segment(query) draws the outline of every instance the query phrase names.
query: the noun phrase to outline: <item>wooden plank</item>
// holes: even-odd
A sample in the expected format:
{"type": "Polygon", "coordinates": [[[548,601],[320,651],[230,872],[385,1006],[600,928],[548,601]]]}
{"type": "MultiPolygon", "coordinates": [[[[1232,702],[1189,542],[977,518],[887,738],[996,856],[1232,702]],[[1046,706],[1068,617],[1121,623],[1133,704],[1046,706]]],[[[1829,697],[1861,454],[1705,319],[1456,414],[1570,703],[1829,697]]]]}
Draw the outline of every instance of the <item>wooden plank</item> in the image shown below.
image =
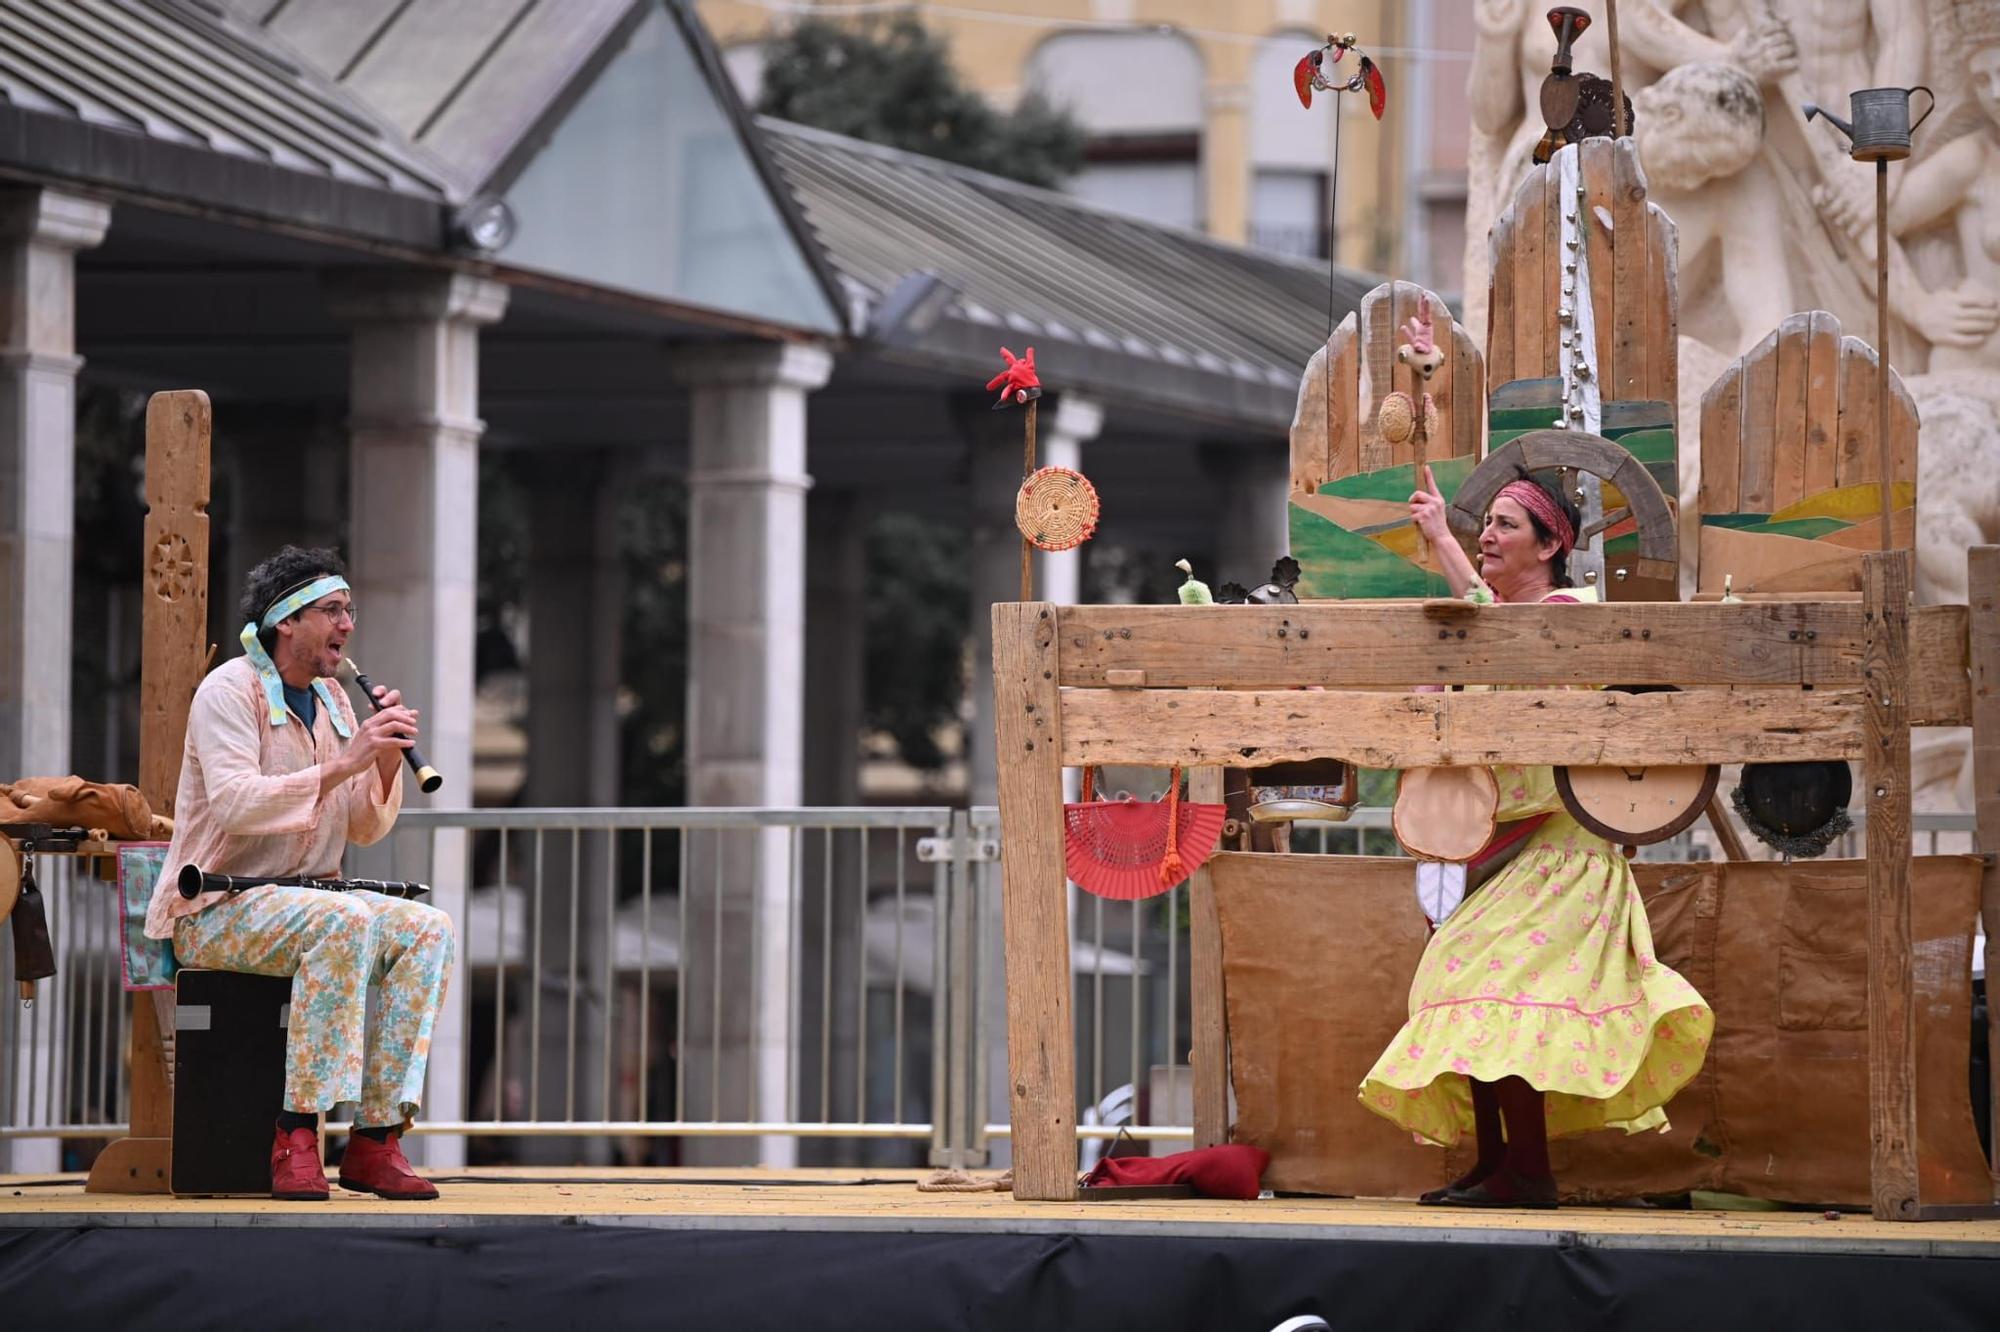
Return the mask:
{"type": "Polygon", "coordinates": [[[1773,480],[1778,358],[1778,334],[1776,329],[1745,356],[1742,386],[1742,425],[1739,437],[1737,507],[1738,512],[1771,512],[1774,492],[1773,480]]]}
{"type": "MultiPolygon", "coordinates": [[[[1551,163],[1543,172],[1544,201],[1542,211],[1543,237],[1541,250],[1542,304],[1538,309],[1542,331],[1542,359],[1537,374],[1547,376],[1560,375],[1559,323],[1555,315],[1562,301],[1561,285],[1562,261],[1566,253],[1562,243],[1563,198],[1561,172],[1551,163]]],[[[1576,201],[1572,198],[1566,202],[1573,208],[1576,201]]]]}
{"type": "Polygon", "coordinates": [[[1628,139],[1616,148],[1613,160],[1613,192],[1611,202],[1615,273],[1613,362],[1602,386],[1605,399],[1630,400],[1656,396],[1650,391],[1647,302],[1655,295],[1649,288],[1650,248],[1646,192],[1635,143],[1628,139]]]}
{"type": "Polygon", "coordinates": [[[1700,441],[1701,465],[1698,503],[1701,515],[1737,513],[1737,489],[1743,362],[1739,357],[1704,395],[1700,414],[1700,441]]]}
{"type": "MultiPolygon", "coordinates": [[[[143,542],[139,786],[154,812],[172,816],[190,705],[205,668],[208,593],[211,405],[204,391],[181,390],[156,393],[148,400],[146,420],[146,517],[143,542]]],[[[131,1087],[130,1136],[112,1142],[93,1163],[86,1189],[93,1192],[148,1193],[167,1192],[171,1171],[171,1077],[165,1033],[170,1033],[171,999],[141,991],[131,996],[128,1047],[131,1087]]]]}
{"type": "Polygon", "coordinates": [[[1913,401],[1900,376],[1892,374],[1889,383],[1892,400],[1889,413],[1891,465],[1894,471],[1891,481],[1916,483],[1918,477],[1917,456],[1919,425],[1918,414],[1913,401]]]}
{"type": "Polygon", "coordinates": [[[207,395],[197,389],[152,394],[146,413],[146,495],[148,510],[144,533],[139,787],[156,813],[172,815],[189,706],[202,676],[206,652],[209,530],[211,408],[207,395]]]}
{"type": "Polygon", "coordinates": [[[1725,860],[1730,861],[1743,861],[1751,858],[1749,851],[1737,830],[1719,793],[1711,795],[1704,812],[1712,832],[1716,838],[1725,860]]]}
{"type": "MultiPolygon", "coordinates": [[[[1588,295],[1592,305],[1595,334],[1593,350],[1600,383],[1606,382],[1614,363],[1616,270],[1613,231],[1597,221],[1590,206],[1602,206],[1610,213],[1614,192],[1614,148],[1610,139],[1592,138],[1579,145],[1578,177],[1588,201],[1579,218],[1590,279],[1588,295]]],[[[1571,257],[1566,251],[1561,257],[1565,265],[1571,257]]]]}
{"type": "Polygon", "coordinates": [[[1971,663],[1968,650],[1968,607],[1955,605],[1912,607],[1910,641],[1912,678],[1910,689],[1911,725],[1916,726],[1959,726],[1972,724],[1975,713],[1971,663]]]}
{"type": "MultiPolygon", "coordinates": [[[[1153,688],[1217,687],[1243,689],[1407,687],[1414,684],[1704,684],[1852,686],[1858,682],[1864,640],[1862,607],[1856,603],[1770,602],[1465,607],[1394,601],[1222,607],[1091,605],[1064,608],[1060,683],[1067,687],[1106,688],[1109,669],[1139,669],[1153,688]]],[[[1930,711],[1922,724],[1965,724],[1964,607],[1928,607],[1912,616],[1912,656],[1918,674],[1946,677],[1917,696],[1930,711]]]]}
{"type": "Polygon", "coordinates": [[[1331,369],[1331,394],[1328,405],[1328,468],[1326,481],[1356,474],[1360,469],[1360,430],[1361,408],[1359,400],[1359,337],[1357,312],[1350,312],[1336,329],[1333,341],[1335,352],[1331,369]]]}
{"type": "Polygon", "coordinates": [[[1858,338],[1844,335],[1841,345],[1837,485],[1843,487],[1876,481],[1879,464],[1875,446],[1877,383],[1874,350],[1858,338]]]}
{"type": "Polygon", "coordinates": [[[1496,221],[1489,234],[1489,284],[1484,354],[1489,390],[1522,377],[1515,372],[1514,336],[1515,292],[1512,250],[1515,220],[1510,210],[1496,221]]]}
{"type": "Polygon", "coordinates": [[[1801,496],[1809,496],[1836,487],[1838,477],[1840,324],[1830,312],[1813,310],[1809,316],[1806,387],[1804,454],[1801,487],[1801,496]]]}
{"type": "Polygon", "coordinates": [[[1776,350],[1777,360],[1772,425],[1771,504],[1774,509],[1788,506],[1805,497],[1808,361],[1811,348],[1811,316],[1807,313],[1792,313],[1780,322],[1776,350]]]}
{"type": "MultiPolygon", "coordinates": [[[[1981,879],[1981,915],[1989,964],[1996,951],[1994,940],[2000,937],[2000,786],[2000,546],[1978,546],[1968,551],[1969,629],[1973,784],[1977,849],[1988,856],[1981,879]]],[[[2000,1024],[1989,1020],[1987,1032],[1992,1097],[1988,1104],[2000,1107],[2000,1024]]],[[[2000,1115],[1989,1119],[1991,1142],[2000,1147],[2000,1115]]],[[[2000,1169],[1995,1170],[1995,1196],[2000,1199],[2000,1169]]],[[[1993,1151],[1988,1158],[2000,1168],[2000,1151],[1993,1151]]]]}
{"type": "Polygon", "coordinates": [[[1916,1050],[1910,903],[1911,843],[1908,628],[1912,557],[1906,552],[1883,552],[1864,556],[1864,613],[1868,620],[1864,660],[1866,753],[1862,764],[1866,798],[1869,919],[1868,958],[1868,1025],[1871,1175],[1874,1217],[1883,1220],[1915,1220],[1918,1201],[1915,1078],[1916,1050]]]}
{"type": "Polygon", "coordinates": [[[1376,427],[1380,401],[1394,387],[1394,283],[1374,287],[1364,298],[1359,309],[1359,387],[1356,396],[1359,444],[1359,471],[1374,471],[1394,465],[1393,450],[1376,427]]]}
{"type": "MultiPolygon", "coordinates": [[[[1221,931],[1211,873],[1204,865],[1190,877],[1190,1018],[1192,1029],[1193,1128],[1195,1148],[1218,1145],[1228,1142],[1229,1073],[1221,931]]],[[[1197,767],[1190,771],[1188,797],[1193,802],[1221,803],[1223,773],[1221,767],[1197,767]]]]}
{"type": "Polygon", "coordinates": [[[1293,492],[1314,493],[1328,478],[1328,443],[1332,426],[1328,364],[1333,355],[1330,337],[1329,343],[1316,351],[1302,373],[1294,418],[1289,433],[1290,487],[1293,492]]]}
{"type": "Polygon", "coordinates": [[[1452,331],[1453,386],[1452,426],[1449,433],[1452,454],[1484,457],[1486,437],[1486,414],[1485,365],[1474,338],[1464,326],[1454,323],[1452,331]]]}
{"type": "Polygon", "coordinates": [[[1449,307],[1435,292],[1418,291],[1429,299],[1434,341],[1441,355],[1440,364],[1428,382],[1417,378],[1417,392],[1430,394],[1436,406],[1438,421],[1436,433],[1426,441],[1425,450],[1428,458],[1450,457],[1465,451],[1455,446],[1458,419],[1455,386],[1458,364],[1454,340],[1455,321],[1449,307]]]}
{"type": "Polygon", "coordinates": [[[1185,765],[1266,764],[1335,757],[1369,769],[1480,765],[1496,763],[1634,766],[1859,758],[1863,754],[1862,690],[1689,690],[1635,695],[1609,691],[1510,691],[1419,694],[1296,690],[1065,690],[1062,696],[1063,764],[1185,765]]]}
{"type": "Polygon", "coordinates": [[[1057,609],[1048,603],[997,603],[992,608],[994,690],[1001,825],[1009,1071],[1016,1198],[1069,1201],[1076,1195],[1075,1080],[1060,753],[1060,711],[1055,677],[1058,656],[1057,609]]]}
{"type": "Polygon", "coordinates": [[[1547,325],[1554,321],[1554,307],[1544,304],[1546,294],[1544,264],[1547,165],[1532,168],[1516,192],[1512,206],[1515,224],[1510,233],[1511,252],[1500,257],[1513,269],[1513,297],[1511,307],[1513,334],[1513,355],[1507,379],[1543,377],[1544,347],[1547,325]]]}
{"type": "Polygon", "coordinates": [[[1648,332],[1647,398],[1667,403],[1673,413],[1674,425],[1678,431],[1679,377],[1678,340],[1678,253],[1677,228],[1672,218],[1656,206],[1647,205],[1648,243],[1648,288],[1654,295],[1647,308],[1648,332]]]}

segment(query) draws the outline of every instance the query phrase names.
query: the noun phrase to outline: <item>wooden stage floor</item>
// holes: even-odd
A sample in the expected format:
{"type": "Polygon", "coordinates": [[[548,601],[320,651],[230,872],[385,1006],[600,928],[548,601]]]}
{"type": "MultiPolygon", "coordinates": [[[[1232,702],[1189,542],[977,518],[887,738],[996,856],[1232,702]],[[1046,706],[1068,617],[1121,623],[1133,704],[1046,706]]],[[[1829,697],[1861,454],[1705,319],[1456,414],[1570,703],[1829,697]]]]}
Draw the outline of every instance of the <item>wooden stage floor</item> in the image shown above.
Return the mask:
{"type": "Polygon", "coordinates": [[[1577,1248],[2000,1258],[2000,1220],[1895,1224],[1849,1213],[1566,1207],[1556,1211],[1474,1211],[1422,1207],[1396,1200],[1284,1198],[1237,1202],[1185,1199],[1056,1204],[1018,1202],[1006,1193],[921,1193],[914,1185],[928,1172],[828,1170],[577,1169],[508,1167],[437,1175],[443,1195],[435,1204],[394,1203],[337,1190],[326,1203],[280,1203],[256,1198],[182,1198],[84,1193],[81,1177],[0,1177],[0,1224],[9,1227],[258,1227],[437,1228],[488,1225],[578,1224],[675,1230],[1061,1235],[1496,1244],[1577,1248]]]}

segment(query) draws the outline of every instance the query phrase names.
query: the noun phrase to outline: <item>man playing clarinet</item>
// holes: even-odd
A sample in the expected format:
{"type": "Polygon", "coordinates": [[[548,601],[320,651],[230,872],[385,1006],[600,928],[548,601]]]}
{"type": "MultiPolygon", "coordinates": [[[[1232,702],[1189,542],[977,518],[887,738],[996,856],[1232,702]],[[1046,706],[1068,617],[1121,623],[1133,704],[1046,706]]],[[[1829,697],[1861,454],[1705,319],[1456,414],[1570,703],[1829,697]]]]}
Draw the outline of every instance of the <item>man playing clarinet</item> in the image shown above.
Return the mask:
{"type": "Polygon", "coordinates": [[[357,1102],[356,1126],[338,1171],[341,1187],[397,1200],[436,1198],[436,1188],[413,1171],[398,1143],[418,1108],[433,1025],[453,966],[454,942],[450,918],[434,907],[371,892],[269,884],[237,893],[181,897],[175,885],[184,866],[237,877],[338,877],[345,844],[372,844],[390,832],[401,805],[403,753],[415,744],[419,719],[394,690],[375,689],[376,711],[360,723],[334,676],[357,616],[342,562],[332,551],[285,547],[251,570],[240,606],[244,652],[205,677],[192,701],[177,791],[175,829],[147,915],[146,934],[171,941],[180,964],[292,978],[284,1100],[271,1157],[273,1198],[322,1201],[330,1195],[318,1154],[317,1115],[343,1101],[357,1102]],[[370,982],[380,985],[375,1011],[365,1004],[370,982]]]}

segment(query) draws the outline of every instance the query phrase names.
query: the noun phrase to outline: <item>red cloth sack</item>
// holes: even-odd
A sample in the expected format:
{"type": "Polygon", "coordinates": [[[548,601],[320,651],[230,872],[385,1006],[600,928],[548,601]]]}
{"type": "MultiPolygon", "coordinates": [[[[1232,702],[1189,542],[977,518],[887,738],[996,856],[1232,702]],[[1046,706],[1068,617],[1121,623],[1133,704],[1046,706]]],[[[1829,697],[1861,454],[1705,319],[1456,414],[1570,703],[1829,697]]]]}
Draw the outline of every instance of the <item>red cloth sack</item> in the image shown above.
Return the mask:
{"type": "Polygon", "coordinates": [[[1189,1184],[1200,1196],[1225,1199],[1254,1200],[1259,1196],[1261,1176],[1270,1159],[1268,1151],[1242,1143],[1187,1151],[1162,1157],[1105,1157],[1094,1167],[1084,1181],[1086,1187],[1101,1185],[1125,1186],[1175,1184],[1189,1184]]]}

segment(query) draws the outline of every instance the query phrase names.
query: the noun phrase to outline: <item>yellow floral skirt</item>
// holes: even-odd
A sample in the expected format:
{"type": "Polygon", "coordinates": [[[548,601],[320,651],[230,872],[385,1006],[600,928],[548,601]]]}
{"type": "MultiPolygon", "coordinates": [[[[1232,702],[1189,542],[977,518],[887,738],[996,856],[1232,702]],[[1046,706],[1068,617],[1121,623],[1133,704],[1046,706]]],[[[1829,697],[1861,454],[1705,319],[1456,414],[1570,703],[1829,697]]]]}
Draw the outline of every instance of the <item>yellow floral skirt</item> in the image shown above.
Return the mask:
{"type": "Polygon", "coordinates": [[[1468,1078],[1492,1082],[1515,1074],[1544,1092],[1550,1138],[1615,1126],[1630,1132],[1667,1126],[1663,1105],[1697,1073],[1712,1037],[1713,1015],[1692,985],[1657,959],[1643,905],[1629,867],[1617,850],[1560,812],[1544,822],[1510,864],[1466,901],[1433,935],[1411,984],[1408,1021],[1362,1082],[1359,1095],[1369,1108],[1434,1144],[1453,1145],[1474,1127],[1468,1078]]]}

